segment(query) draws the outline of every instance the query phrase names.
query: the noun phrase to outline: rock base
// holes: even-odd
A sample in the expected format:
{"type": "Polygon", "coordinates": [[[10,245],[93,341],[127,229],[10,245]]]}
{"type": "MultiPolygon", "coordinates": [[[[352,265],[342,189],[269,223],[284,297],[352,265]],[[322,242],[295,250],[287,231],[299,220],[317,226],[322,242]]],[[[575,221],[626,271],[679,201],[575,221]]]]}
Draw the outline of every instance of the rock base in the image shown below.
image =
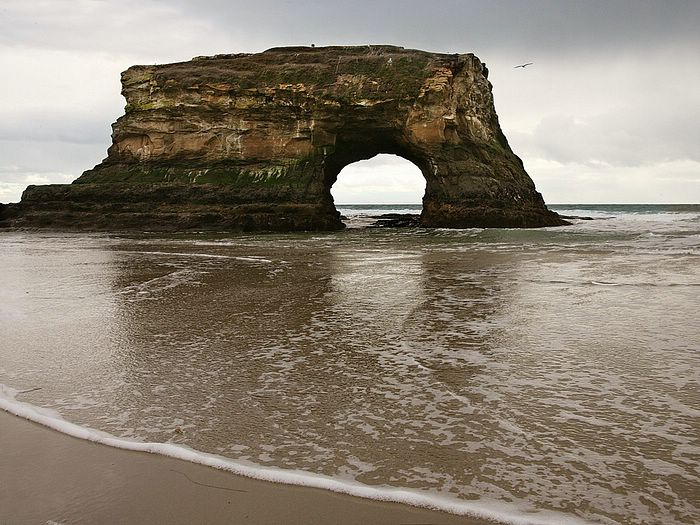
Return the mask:
{"type": "Polygon", "coordinates": [[[123,230],[158,231],[240,231],[244,232],[265,231],[281,232],[298,231],[331,231],[345,228],[332,204],[303,203],[245,202],[237,189],[224,186],[208,185],[193,186],[160,184],[147,185],[99,184],[29,186],[24,193],[21,203],[0,207],[0,226],[19,228],[38,228],[94,231],[123,230]]]}

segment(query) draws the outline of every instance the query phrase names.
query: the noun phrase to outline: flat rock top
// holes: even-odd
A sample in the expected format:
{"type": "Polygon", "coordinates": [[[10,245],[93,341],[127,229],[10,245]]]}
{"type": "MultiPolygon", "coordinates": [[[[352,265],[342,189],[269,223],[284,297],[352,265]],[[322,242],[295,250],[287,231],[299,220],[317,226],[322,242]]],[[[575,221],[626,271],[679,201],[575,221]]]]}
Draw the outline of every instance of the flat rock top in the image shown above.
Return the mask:
{"type": "Polygon", "coordinates": [[[254,54],[225,54],[208,57],[195,57],[191,61],[160,65],[135,65],[122,74],[125,87],[147,81],[152,81],[163,88],[208,84],[214,87],[220,82],[222,88],[235,86],[238,90],[269,87],[277,88],[281,85],[298,85],[322,87],[336,84],[339,77],[363,77],[394,85],[400,91],[406,88],[415,89],[414,83],[422,81],[440,67],[448,67],[472,62],[480,63],[473,54],[442,54],[385,45],[373,46],[360,46],[300,47],[281,47],[254,54]]]}
{"type": "MultiPolygon", "coordinates": [[[[459,57],[458,53],[451,54],[437,53],[388,45],[367,45],[363,46],[332,46],[320,47],[300,46],[272,48],[260,53],[219,54],[212,56],[205,56],[195,57],[191,61],[171,64],[173,66],[195,62],[237,61],[241,65],[250,63],[274,65],[306,65],[316,63],[325,63],[335,65],[338,60],[349,60],[353,59],[386,61],[390,58],[419,58],[431,60],[438,59],[455,59],[459,57]]],[[[463,56],[473,56],[473,54],[467,54],[463,56]]]]}

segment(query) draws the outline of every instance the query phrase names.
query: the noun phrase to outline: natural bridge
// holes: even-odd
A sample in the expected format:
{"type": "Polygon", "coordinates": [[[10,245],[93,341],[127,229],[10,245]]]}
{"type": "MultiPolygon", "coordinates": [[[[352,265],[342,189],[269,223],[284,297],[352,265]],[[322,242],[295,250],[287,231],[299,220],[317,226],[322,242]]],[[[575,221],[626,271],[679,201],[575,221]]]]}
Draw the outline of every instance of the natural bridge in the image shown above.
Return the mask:
{"type": "Polygon", "coordinates": [[[69,185],[29,186],[19,204],[0,208],[4,225],[66,227],[94,229],[137,229],[162,230],[191,229],[296,231],[341,229],[343,225],[329,192],[340,171],[348,164],[384,153],[399,155],[418,166],[427,181],[420,224],[427,227],[538,227],[564,224],[558,215],[548,210],[519,159],[510,148],[497,120],[486,66],[472,54],[439,54],[388,46],[302,48],[276,48],[257,54],[217,55],[174,64],[131,67],[122,74],[122,91],[127,103],[124,115],[113,125],[112,144],[105,160],[69,185]]]}

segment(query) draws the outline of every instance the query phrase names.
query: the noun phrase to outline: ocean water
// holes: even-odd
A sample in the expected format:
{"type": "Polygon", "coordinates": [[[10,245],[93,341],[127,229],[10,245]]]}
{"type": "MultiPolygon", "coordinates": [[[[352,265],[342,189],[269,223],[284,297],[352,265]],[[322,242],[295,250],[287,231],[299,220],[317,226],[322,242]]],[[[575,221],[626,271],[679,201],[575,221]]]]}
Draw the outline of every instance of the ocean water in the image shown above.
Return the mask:
{"type": "Polygon", "coordinates": [[[506,523],[699,523],[700,514],[700,206],[550,206],[561,214],[582,217],[569,227],[522,230],[364,229],[368,216],[389,212],[408,213],[420,206],[338,206],[353,227],[341,232],[274,235],[186,234],[99,235],[25,232],[0,232],[0,406],[69,432],[114,445],[165,453],[259,477],[496,518],[506,523]]]}

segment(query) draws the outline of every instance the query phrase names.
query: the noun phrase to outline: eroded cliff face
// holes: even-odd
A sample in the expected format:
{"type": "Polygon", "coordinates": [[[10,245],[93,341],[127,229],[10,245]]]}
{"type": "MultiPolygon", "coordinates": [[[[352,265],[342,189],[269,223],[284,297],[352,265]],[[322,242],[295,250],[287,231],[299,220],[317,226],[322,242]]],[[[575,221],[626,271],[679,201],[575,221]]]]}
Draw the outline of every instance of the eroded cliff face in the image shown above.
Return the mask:
{"type": "Polygon", "coordinates": [[[113,142],[104,161],[78,178],[72,185],[30,187],[22,198],[22,220],[27,224],[77,222],[84,225],[162,229],[210,227],[251,230],[320,230],[343,228],[329,190],[344,166],[384,152],[399,155],[418,165],[427,181],[421,225],[445,227],[533,227],[563,224],[563,220],[547,209],[518,157],[513,154],[499,126],[486,67],[473,54],[436,54],[388,46],[276,48],[257,54],[218,55],[175,64],[132,67],[122,74],[122,92],[127,102],[124,115],[113,125],[113,142]]]}

